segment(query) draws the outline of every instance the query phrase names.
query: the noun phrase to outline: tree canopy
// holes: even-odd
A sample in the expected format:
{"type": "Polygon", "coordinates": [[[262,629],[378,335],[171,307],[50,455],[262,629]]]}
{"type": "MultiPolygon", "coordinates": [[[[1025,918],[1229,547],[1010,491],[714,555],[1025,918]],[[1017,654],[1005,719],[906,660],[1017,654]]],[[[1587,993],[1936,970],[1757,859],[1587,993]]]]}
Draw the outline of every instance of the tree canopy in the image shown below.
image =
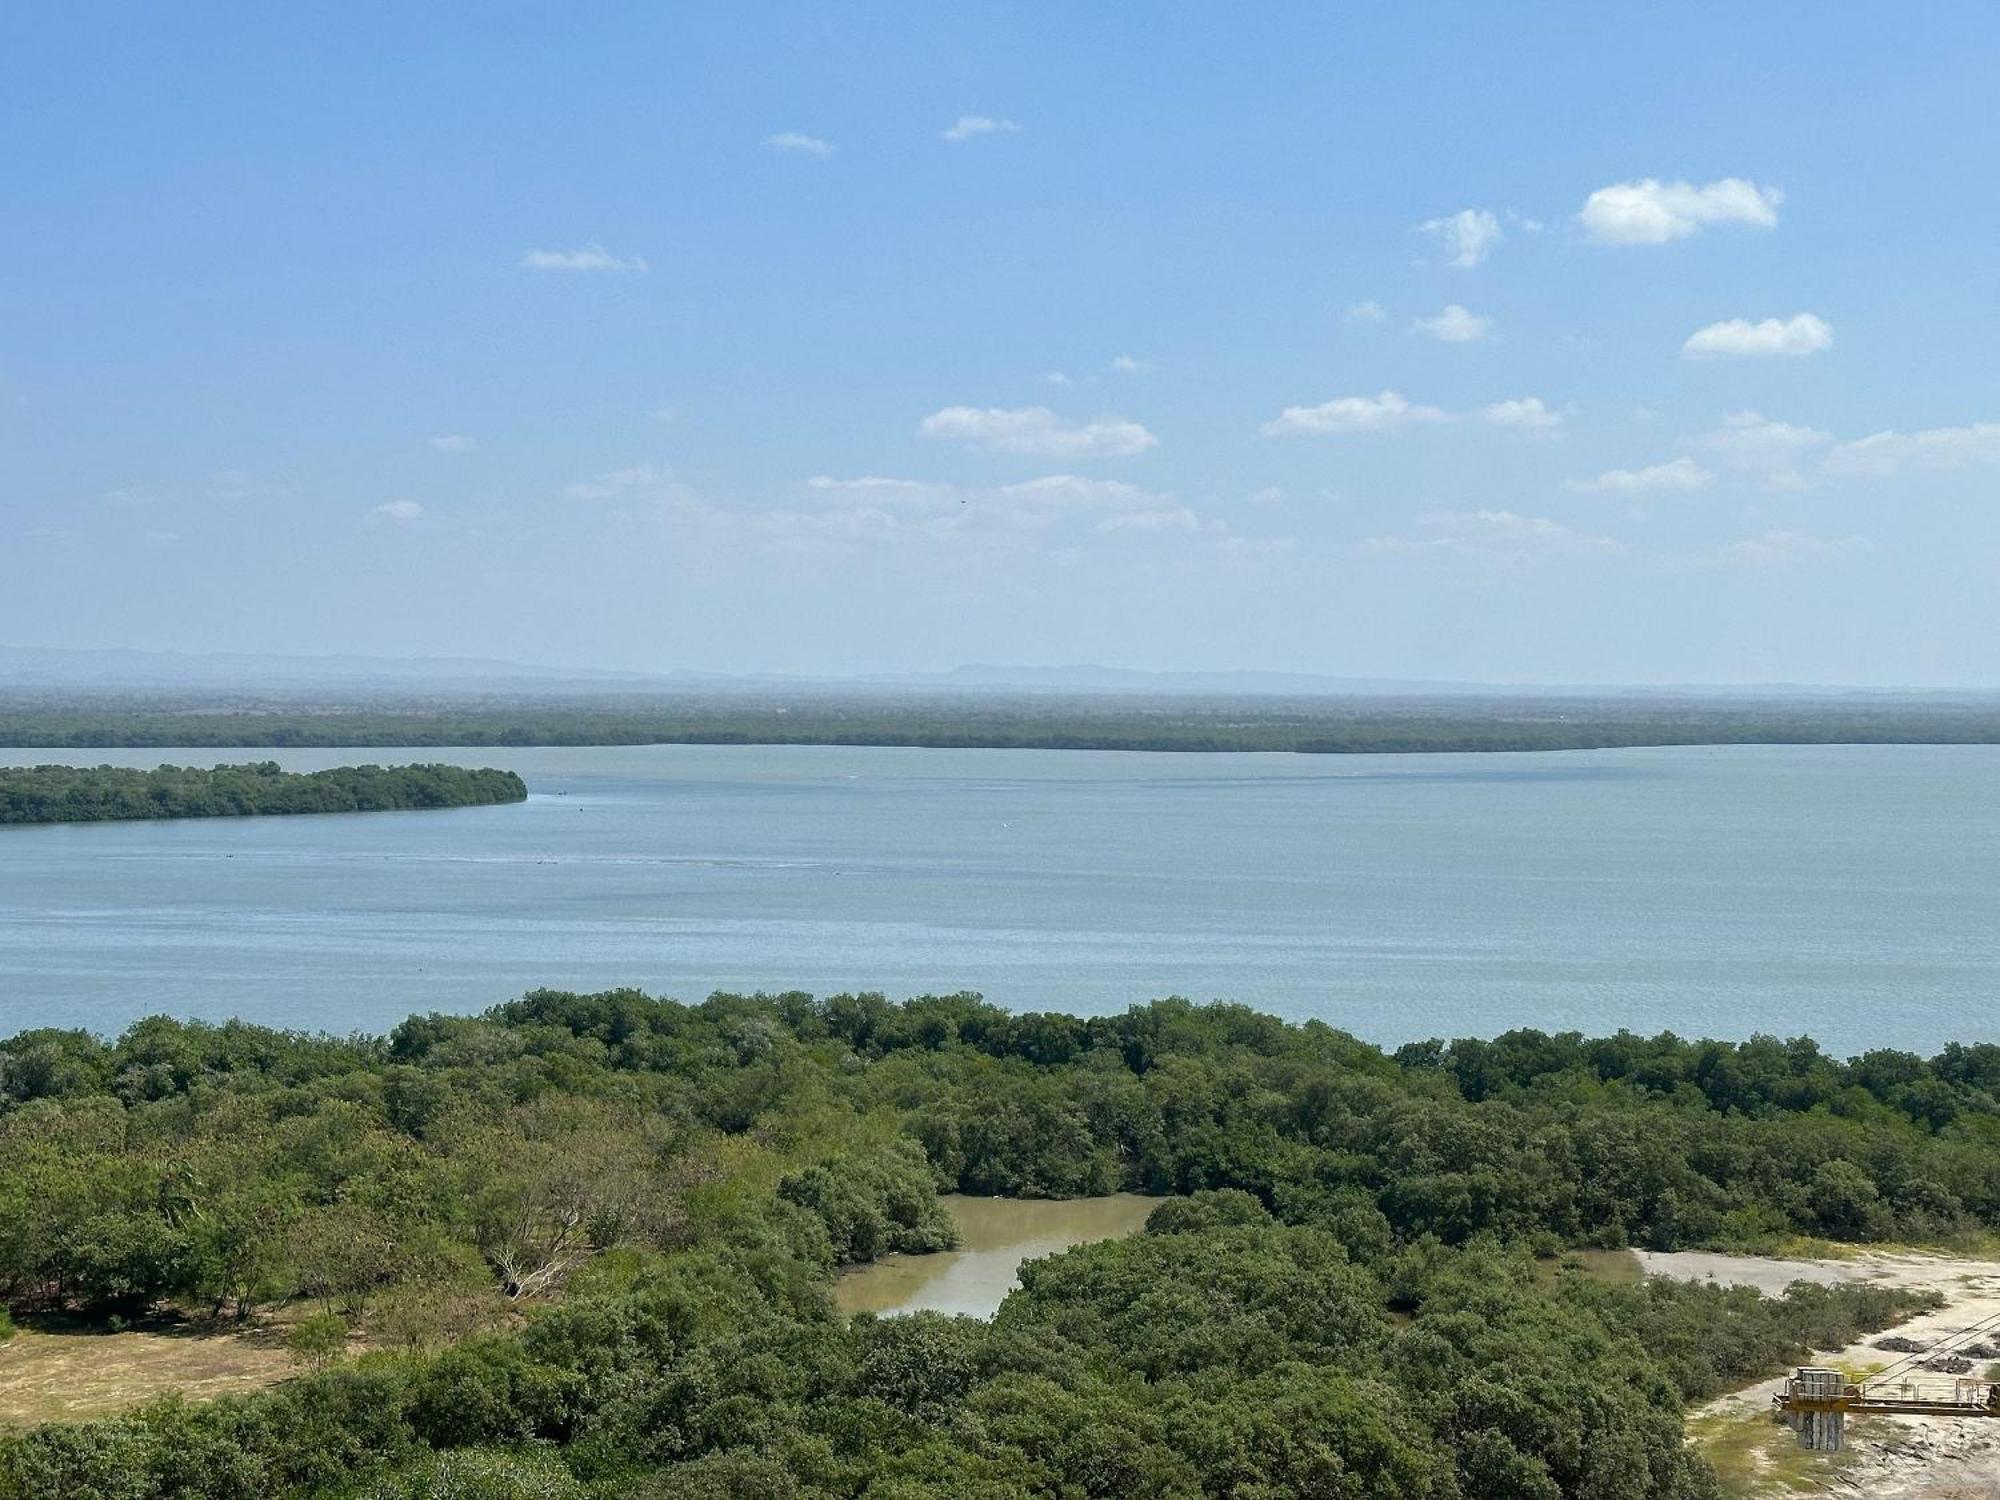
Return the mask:
{"type": "Polygon", "coordinates": [[[88,768],[52,764],[29,767],[0,767],[0,824],[51,823],[447,808],[518,802],[527,798],[526,786],[515,772],[432,763],[389,767],[363,765],[303,773],[285,772],[273,761],[199,768],[168,765],[149,770],[103,766],[88,768]]]}
{"type": "Polygon", "coordinates": [[[0,1292],[18,1316],[135,1317],[163,1308],[224,1320],[287,1302],[311,1312],[311,1370],[266,1393],[36,1429],[0,1442],[0,1496],[174,1500],[468,1496],[1074,1497],[1712,1497],[1714,1479],[1681,1440],[1685,1404],[1908,1313],[1909,1293],[1797,1286],[1783,1299],[1693,1283],[1610,1284],[1561,1267],[1563,1246],[1770,1245],[1786,1237],[1942,1239],[2000,1225],[2000,1047],[1831,1059],[1807,1041],[1508,1035],[1382,1051],[1317,1022],[1293,1026],[1243,1007],[1164,1001],[1105,1017],[1007,1013],[972,996],[727,996],[687,1006],[641,994],[539,991],[478,1017],[414,1016],[385,1037],[328,1037],[152,1018],[114,1041],[45,1029],[0,1041],[0,1292]],[[1032,1262],[995,1319],[839,1317],[829,1292],[841,1264],[954,1242],[939,1190],[1073,1196],[1118,1187],[1163,1195],[1145,1234],[1032,1262]],[[349,1329],[372,1351],[343,1357],[349,1329]]]}

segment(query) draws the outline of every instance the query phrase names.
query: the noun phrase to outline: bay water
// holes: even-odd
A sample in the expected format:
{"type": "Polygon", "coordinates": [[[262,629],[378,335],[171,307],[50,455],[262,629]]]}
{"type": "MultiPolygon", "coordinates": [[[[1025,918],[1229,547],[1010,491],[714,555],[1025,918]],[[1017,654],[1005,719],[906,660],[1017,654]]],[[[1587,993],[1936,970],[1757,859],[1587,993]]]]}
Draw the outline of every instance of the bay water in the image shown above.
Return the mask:
{"type": "Polygon", "coordinates": [[[289,769],[438,759],[518,770],[532,791],[527,804],[443,811],[0,828],[0,1035],[42,1025],[114,1032],[147,1013],[224,1018],[335,1032],[382,1030],[412,1011],[475,1011],[541,985],[582,990],[630,985],[688,1000],[714,991],[880,989],[893,997],[970,988],[1012,1008],[1101,1013],[1167,994],[1236,1000],[1291,1018],[1318,1017],[1380,1043],[1509,1029],[1811,1035],[1838,1052],[2000,1038],[2000,747],[1718,747],[1521,754],[1329,756],[806,747],[0,751],[0,762],[143,765],[274,759],[289,769]]]}

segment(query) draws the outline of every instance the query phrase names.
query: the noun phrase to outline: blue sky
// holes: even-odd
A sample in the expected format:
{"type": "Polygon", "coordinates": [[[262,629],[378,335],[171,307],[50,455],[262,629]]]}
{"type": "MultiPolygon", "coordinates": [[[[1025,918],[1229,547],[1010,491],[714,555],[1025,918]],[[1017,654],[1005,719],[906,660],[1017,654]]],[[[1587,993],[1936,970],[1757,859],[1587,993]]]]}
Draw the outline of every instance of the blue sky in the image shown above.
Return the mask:
{"type": "Polygon", "coordinates": [[[1526,681],[2000,684],[2000,199],[1993,193],[2000,14],[1987,5],[1864,6],[268,5],[16,5],[0,28],[0,640],[21,644],[499,656],[550,664],[844,673],[1001,661],[1526,681]]]}

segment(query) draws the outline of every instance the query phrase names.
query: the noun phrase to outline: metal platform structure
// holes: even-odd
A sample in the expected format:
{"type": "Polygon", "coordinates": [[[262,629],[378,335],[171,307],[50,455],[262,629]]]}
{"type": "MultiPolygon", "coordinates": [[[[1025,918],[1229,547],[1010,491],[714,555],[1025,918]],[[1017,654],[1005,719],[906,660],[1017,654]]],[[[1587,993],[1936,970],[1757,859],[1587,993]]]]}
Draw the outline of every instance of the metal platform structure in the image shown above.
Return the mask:
{"type": "Polygon", "coordinates": [[[1841,1371],[1829,1367],[1800,1366],[1773,1400],[1775,1414],[1796,1432],[1801,1448],[1838,1452],[1844,1445],[1845,1418],[1849,1415],[1883,1414],[1946,1417],[2000,1417],[2000,1384],[1973,1376],[1926,1371],[1922,1364],[1951,1358],[1958,1347],[1994,1333],[1999,1317],[1956,1331],[1859,1382],[1848,1381],[1841,1371]]]}

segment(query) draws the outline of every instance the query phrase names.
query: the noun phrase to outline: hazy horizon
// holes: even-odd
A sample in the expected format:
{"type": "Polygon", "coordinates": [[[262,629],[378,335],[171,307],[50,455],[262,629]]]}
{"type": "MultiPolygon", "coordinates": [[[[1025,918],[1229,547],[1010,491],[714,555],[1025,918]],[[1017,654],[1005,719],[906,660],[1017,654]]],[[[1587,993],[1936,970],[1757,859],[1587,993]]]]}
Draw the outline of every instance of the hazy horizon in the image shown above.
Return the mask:
{"type": "Polygon", "coordinates": [[[407,685],[438,690],[512,684],[547,694],[585,694],[594,689],[657,692],[772,688],[917,690],[929,688],[1003,692],[1106,692],[1165,696],[1375,696],[1564,694],[1782,696],[1790,694],[1861,694],[1984,697],[2000,690],[1972,685],[1920,687],[1897,683],[1751,681],[1717,682],[1606,682],[1368,677],[1241,668],[1151,670],[1085,661],[1042,663],[964,662],[937,671],[820,674],[777,672],[724,673],[689,667],[623,671],[584,665],[454,656],[379,657],[336,652],[281,654],[232,652],[192,653],[124,647],[99,650],[24,646],[0,641],[0,692],[24,689],[123,689],[254,690],[280,685],[328,691],[407,685]]]}
{"type": "Polygon", "coordinates": [[[1703,12],[1562,5],[1531,11],[1160,10],[1140,26],[1051,4],[855,13],[788,4],[595,7],[587,14],[446,4],[342,11],[38,7],[6,23],[18,74],[0,108],[16,167],[0,185],[0,639],[63,648],[497,659],[580,669],[840,678],[945,672],[975,661],[1519,685],[1808,684],[1981,691],[2000,687],[2000,311],[1987,157],[1996,12],[1948,3],[1897,17],[1779,5],[1731,15],[1726,47],[1703,12]]]}

